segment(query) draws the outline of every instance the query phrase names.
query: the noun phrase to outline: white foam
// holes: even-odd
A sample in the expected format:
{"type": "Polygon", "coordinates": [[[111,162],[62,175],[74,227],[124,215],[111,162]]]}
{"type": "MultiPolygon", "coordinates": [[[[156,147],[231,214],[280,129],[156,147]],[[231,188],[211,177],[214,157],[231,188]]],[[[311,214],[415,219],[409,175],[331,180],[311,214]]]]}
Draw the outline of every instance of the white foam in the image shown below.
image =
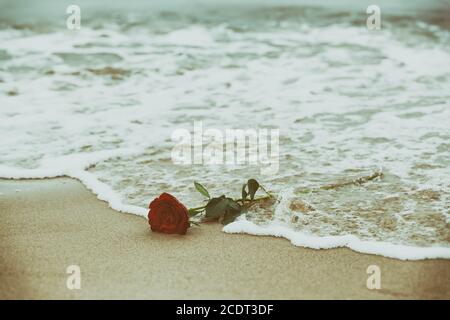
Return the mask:
{"type": "Polygon", "coordinates": [[[227,233],[244,233],[253,235],[282,237],[290,240],[293,245],[301,247],[316,249],[329,249],[342,247],[346,247],[357,252],[379,255],[402,260],[412,260],[435,259],[439,258],[450,259],[450,248],[438,247],[418,247],[392,244],[387,242],[369,241],[363,241],[353,235],[320,237],[304,234],[298,231],[295,231],[284,225],[272,223],[267,226],[260,226],[246,220],[239,220],[224,226],[223,231],[227,233]]]}
{"type": "Polygon", "coordinates": [[[54,169],[50,168],[29,169],[11,168],[13,167],[0,166],[0,177],[10,179],[39,179],[61,177],[65,176],[77,179],[81,182],[91,191],[96,194],[98,199],[107,202],[110,207],[115,210],[120,212],[134,214],[140,216],[146,217],[148,210],[138,206],[123,204],[121,196],[109,186],[101,181],[94,175],[80,168],[63,169],[59,168],[54,169]]]}
{"type": "Polygon", "coordinates": [[[146,217],[148,212],[148,209],[132,205],[128,205],[123,203],[121,197],[110,187],[106,184],[100,181],[92,174],[88,172],[84,171],[73,173],[73,177],[79,180],[90,190],[97,195],[97,198],[101,200],[106,201],[112,209],[116,210],[121,212],[134,214],[139,216],[146,217]]]}
{"type": "MultiPolygon", "coordinates": [[[[443,41],[449,32],[429,29],[437,37],[417,38],[417,46],[392,35],[393,27],[374,32],[339,21],[317,27],[313,16],[287,22],[267,21],[247,16],[244,23],[254,26],[247,30],[238,22],[235,29],[231,20],[226,24],[178,19],[133,23],[132,29],[113,21],[102,28],[90,27],[88,23],[78,32],[56,30],[36,33],[8,28],[0,30],[0,41],[9,58],[1,60],[0,77],[4,86],[0,91],[0,178],[41,178],[68,176],[79,180],[115,210],[146,216],[148,201],[164,191],[174,193],[183,202],[195,205],[200,201],[189,187],[194,179],[211,186],[213,192],[229,194],[236,190],[227,189],[260,170],[201,166],[175,167],[170,161],[172,129],[191,128],[193,121],[202,121],[208,129],[280,127],[280,173],[259,179],[277,189],[329,183],[365,169],[382,166],[398,188],[392,192],[401,198],[398,212],[383,211],[387,218],[396,219],[393,231],[365,212],[365,216],[359,215],[358,208],[352,207],[337,219],[331,211],[317,210],[314,215],[297,215],[300,220],[308,220],[314,235],[306,236],[311,230],[295,231],[289,226],[288,201],[278,208],[275,221],[266,221],[267,228],[241,221],[228,226],[223,230],[287,237],[295,244],[323,249],[344,246],[360,251],[407,259],[448,257],[446,247],[397,246],[387,242],[449,245],[442,232],[450,218],[448,213],[450,168],[447,164],[449,100],[446,90],[450,82],[449,54],[443,41]],[[417,196],[413,199],[407,196],[417,191],[437,192],[432,203],[417,196]],[[106,66],[125,70],[126,75],[117,79],[99,69],[106,66]],[[328,234],[340,234],[343,229],[353,236],[322,237],[328,234]],[[413,213],[433,214],[429,220],[413,213]]],[[[393,195],[388,184],[385,188],[359,195],[361,203],[376,195],[381,200],[393,195]]],[[[340,194],[322,194],[327,200],[340,194]]],[[[304,202],[314,204],[315,198],[305,198],[304,202]]]]}
{"type": "Polygon", "coordinates": [[[206,31],[203,27],[197,26],[191,26],[191,27],[173,31],[166,35],[161,37],[160,40],[164,42],[179,46],[195,46],[204,47],[213,45],[215,42],[210,33],[206,31]]]}
{"type": "Polygon", "coordinates": [[[28,178],[32,179],[57,177],[62,176],[72,176],[74,172],[78,172],[88,168],[97,163],[114,157],[123,156],[127,156],[141,152],[140,148],[132,149],[128,149],[105,150],[89,153],[80,153],[48,158],[43,159],[39,168],[31,169],[12,167],[4,165],[0,165],[0,177],[10,179],[19,179],[28,178]]]}
{"type": "Polygon", "coordinates": [[[108,150],[91,153],[75,154],[47,159],[43,160],[41,168],[31,169],[17,168],[0,165],[0,177],[10,179],[21,179],[25,178],[34,179],[52,178],[65,176],[74,178],[80,181],[90,190],[97,195],[97,198],[108,203],[111,208],[117,211],[134,214],[145,217],[148,210],[137,206],[124,204],[119,194],[106,184],[102,182],[94,175],[86,171],[87,168],[103,160],[119,156],[129,156],[143,151],[137,149],[108,150]]]}

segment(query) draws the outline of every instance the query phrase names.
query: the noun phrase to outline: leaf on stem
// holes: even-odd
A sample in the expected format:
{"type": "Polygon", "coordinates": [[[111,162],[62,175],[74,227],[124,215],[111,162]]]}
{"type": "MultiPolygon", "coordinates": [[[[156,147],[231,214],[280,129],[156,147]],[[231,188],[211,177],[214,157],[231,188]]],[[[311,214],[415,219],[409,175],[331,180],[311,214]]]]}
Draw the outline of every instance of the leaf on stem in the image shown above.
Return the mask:
{"type": "Polygon", "coordinates": [[[234,221],[242,212],[241,210],[238,210],[228,209],[223,216],[222,223],[224,225],[226,225],[234,221]]]}
{"type": "Polygon", "coordinates": [[[203,195],[209,199],[210,199],[210,197],[209,193],[205,187],[199,183],[194,181],[194,185],[197,191],[198,191],[203,195]]]}
{"type": "Polygon", "coordinates": [[[202,212],[205,209],[201,209],[193,208],[192,209],[188,209],[188,213],[189,217],[192,217],[202,212]]]}
{"type": "Polygon", "coordinates": [[[227,224],[233,221],[236,217],[240,215],[243,207],[238,204],[235,200],[226,197],[223,195],[220,197],[211,199],[206,206],[205,211],[205,217],[210,218],[217,219],[224,224],[227,224]]]}
{"type": "Polygon", "coordinates": [[[248,187],[249,195],[250,195],[250,199],[253,200],[256,193],[260,185],[259,184],[255,179],[249,179],[247,183],[248,187]]]}
{"type": "Polygon", "coordinates": [[[212,198],[207,204],[205,208],[205,217],[208,218],[219,218],[220,215],[224,213],[225,209],[227,208],[228,202],[227,198],[223,195],[220,197],[216,198],[212,198]]]}
{"type": "Polygon", "coordinates": [[[228,202],[228,204],[226,209],[222,217],[221,218],[221,223],[225,225],[232,222],[242,213],[243,207],[244,206],[239,205],[236,201],[230,198],[227,198],[228,202]]]}

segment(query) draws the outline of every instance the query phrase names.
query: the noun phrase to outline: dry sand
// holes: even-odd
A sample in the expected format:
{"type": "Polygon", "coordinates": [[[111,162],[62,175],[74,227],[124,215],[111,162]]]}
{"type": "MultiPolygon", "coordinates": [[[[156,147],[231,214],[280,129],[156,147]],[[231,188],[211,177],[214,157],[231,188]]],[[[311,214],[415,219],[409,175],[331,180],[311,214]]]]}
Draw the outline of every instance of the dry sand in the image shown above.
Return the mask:
{"type": "Polygon", "coordinates": [[[100,201],[77,181],[66,178],[42,180],[0,180],[0,268],[0,299],[7,299],[203,299],[303,299],[307,298],[332,299],[361,299],[450,298],[450,260],[403,261],[357,253],[347,249],[317,250],[295,247],[283,239],[245,235],[231,235],[223,233],[219,224],[211,224],[191,228],[186,236],[172,236],[150,232],[146,220],[140,217],[116,212],[100,201]],[[66,286],[66,267],[73,264],[81,266],[81,290],[69,290],[66,286]],[[366,268],[373,263],[381,268],[381,290],[368,290],[366,268]]]}

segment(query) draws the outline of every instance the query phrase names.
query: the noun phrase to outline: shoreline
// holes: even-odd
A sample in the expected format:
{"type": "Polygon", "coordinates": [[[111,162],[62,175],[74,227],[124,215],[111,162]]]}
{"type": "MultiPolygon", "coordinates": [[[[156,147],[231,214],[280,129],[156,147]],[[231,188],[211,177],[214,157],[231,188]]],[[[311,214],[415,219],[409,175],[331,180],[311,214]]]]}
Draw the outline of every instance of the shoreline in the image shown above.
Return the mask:
{"type": "Polygon", "coordinates": [[[39,180],[0,180],[1,244],[0,299],[7,299],[378,299],[450,299],[450,273],[450,261],[438,259],[405,261],[354,252],[347,248],[317,250],[293,246],[288,239],[224,233],[220,224],[204,224],[199,227],[191,227],[186,236],[175,236],[153,233],[149,230],[147,221],[141,217],[117,212],[111,209],[78,181],[70,178],[55,178],[39,180]],[[67,276],[66,267],[79,264],[81,272],[81,290],[69,290],[66,286],[67,276]],[[369,290],[366,286],[369,265],[378,265],[381,270],[381,290],[369,290]]]}

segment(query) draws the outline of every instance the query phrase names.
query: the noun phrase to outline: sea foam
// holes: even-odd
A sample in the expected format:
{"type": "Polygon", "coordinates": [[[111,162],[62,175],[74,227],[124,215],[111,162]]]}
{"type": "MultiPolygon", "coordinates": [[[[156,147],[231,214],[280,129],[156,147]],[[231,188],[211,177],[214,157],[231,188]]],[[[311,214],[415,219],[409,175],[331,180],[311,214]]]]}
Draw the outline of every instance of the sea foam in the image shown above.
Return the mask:
{"type": "Polygon", "coordinates": [[[346,247],[357,252],[379,255],[402,260],[417,260],[443,258],[444,259],[450,259],[450,248],[442,247],[421,247],[393,244],[388,242],[376,241],[363,241],[354,235],[334,236],[327,236],[321,237],[310,235],[300,233],[302,232],[292,230],[287,225],[271,223],[269,226],[259,226],[251,222],[244,220],[239,220],[225,226],[222,230],[227,233],[242,233],[254,235],[281,237],[288,239],[293,245],[301,247],[316,249],[329,249],[342,247],[346,247]]]}
{"type": "Polygon", "coordinates": [[[192,186],[193,180],[200,181],[215,195],[239,196],[242,179],[255,178],[283,199],[274,211],[249,213],[224,228],[225,232],[281,236],[300,246],[323,249],[346,246],[356,251],[403,259],[449,258],[450,193],[448,183],[450,176],[449,139],[450,97],[447,93],[450,82],[449,32],[442,27],[384,16],[382,31],[369,32],[359,17],[331,14],[325,9],[290,8],[249,9],[225,17],[226,12],[212,12],[194,17],[180,12],[152,13],[148,16],[98,17],[94,20],[84,19],[82,30],[75,32],[51,26],[44,28],[1,25],[0,34],[0,177],[13,179],[67,176],[76,178],[115,210],[146,217],[149,202],[163,192],[170,192],[189,206],[196,206],[203,201],[192,186]],[[201,121],[206,129],[280,128],[279,173],[261,177],[259,166],[195,165],[175,165],[171,160],[173,130],[180,128],[191,130],[195,121],[201,121]],[[384,179],[332,189],[321,187],[354,180],[382,166],[384,179]]]}

